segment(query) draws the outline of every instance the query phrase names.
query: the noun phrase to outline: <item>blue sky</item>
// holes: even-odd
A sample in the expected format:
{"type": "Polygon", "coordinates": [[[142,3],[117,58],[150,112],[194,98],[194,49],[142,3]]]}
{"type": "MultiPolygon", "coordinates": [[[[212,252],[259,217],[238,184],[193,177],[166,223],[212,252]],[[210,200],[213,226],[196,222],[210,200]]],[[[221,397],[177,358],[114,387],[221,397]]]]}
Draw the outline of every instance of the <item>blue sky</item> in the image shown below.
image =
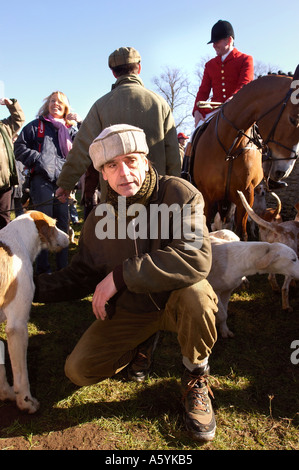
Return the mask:
{"type": "MultiPolygon", "coordinates": [[[[4,85],[5,96],[17,98],[24,110],[27,123],[35,118],[44,98],[57,88],[67,95],[74,110],[84,117],[96,99],[109,91],[114,80],[108,65],[108,55],[120,46],[133,46],[140,52],[142,59],[141,77],[146,87],[154,89],[152,78],[162,73],[165,66],[180,68],[196,84],[195,69],[201,58],[214,55],[212,45],[208,45],[211,28],[220,18],[232,22],[236,35],[235,45],[240,51],[253,55],[255,61],[260,61],[288,72],[294,70],[299,62],[298,46],[299,0],[290,0],[285,3],[280,0],[253,0],[246,2],[231,0],[226,2],[217,0],[210,2],[206,0],[165,1],[121,0],[107,1],[97,0],[53,0],[49,2],[35,1],[25,2],[17,0],[1,4],[1,20],[2,46],[0,50],[0,80],[4,85]]],[[[0,106],[0,118],[7,117],[7,108],[0,106]]]]}

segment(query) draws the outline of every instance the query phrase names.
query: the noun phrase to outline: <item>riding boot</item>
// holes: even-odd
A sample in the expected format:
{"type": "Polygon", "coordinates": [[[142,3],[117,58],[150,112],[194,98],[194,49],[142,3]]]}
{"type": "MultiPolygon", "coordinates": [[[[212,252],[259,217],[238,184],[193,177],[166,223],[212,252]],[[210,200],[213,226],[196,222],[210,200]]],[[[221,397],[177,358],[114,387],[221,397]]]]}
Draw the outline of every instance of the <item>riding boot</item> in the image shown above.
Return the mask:
{"type": "Polygon", "coordinates": [[[189,181],[191,180],[190,171],[190,165],[191,157],[186,155],[185,154],[183,161],[182,169],[181,174],[181,178],[185,179],[185,180],[189,181]]]}
{"type": "Polygon", "coordinates": [[[185,152],[182,166],[181,177],[182,178],[186,180],[191,182],[191,153],[192,147],[191,142],[188,142],[185,149],[185,152]]]}

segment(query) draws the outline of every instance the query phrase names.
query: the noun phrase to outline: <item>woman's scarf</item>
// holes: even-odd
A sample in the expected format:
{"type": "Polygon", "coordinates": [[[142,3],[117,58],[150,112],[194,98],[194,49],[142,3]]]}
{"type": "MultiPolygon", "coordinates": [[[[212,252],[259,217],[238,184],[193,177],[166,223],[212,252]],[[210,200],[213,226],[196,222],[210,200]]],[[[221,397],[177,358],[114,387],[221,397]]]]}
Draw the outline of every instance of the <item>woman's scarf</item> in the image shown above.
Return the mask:
{"type": "Polygon", "coordinates": [[[51,122],[54,126],[54,127],[58,129],[58,136],[59,144],[62,154],[65,158],[72,147],[72,142],[68,129],[64,120],[65,119],[59,119],[55,118],[50,114],[46,115],[48,116],[44,116],[45,120],[51,122]]]}

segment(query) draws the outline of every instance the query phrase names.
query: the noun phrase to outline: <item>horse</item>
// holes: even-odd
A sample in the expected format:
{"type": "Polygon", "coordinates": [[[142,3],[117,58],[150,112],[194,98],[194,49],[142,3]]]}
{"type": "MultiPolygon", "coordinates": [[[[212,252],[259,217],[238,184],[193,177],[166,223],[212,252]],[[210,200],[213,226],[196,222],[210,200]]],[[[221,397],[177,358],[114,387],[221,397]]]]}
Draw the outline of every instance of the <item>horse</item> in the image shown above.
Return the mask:
{"type": "Polygon", "coordinates": [[[236,191],[242,191],[251,207],[254,200],[254,189],[265,177],[277,181],[287,177],[293,169],[298,154],[299,130],[299,100],[295,98],[295,88],[298,84],[299,74],[299,65],[293,77],[278,75],[269,75],[261,77],[247,84],[235,94],[233,98],[220,107],[198,139],[194,138],[192,143],[193,147],[192,178],[193,183],[202,194],[205,202],[205,212],[207,224],[210,229],[213,216],[217,210],[224,215],[232,203],[236,205],[235,218],[235,231],[243,240],[247,240],[246,222],[248,216],[236,191]],[[265,156],[265,162],[262,161],[262,155],[265,156]]]}

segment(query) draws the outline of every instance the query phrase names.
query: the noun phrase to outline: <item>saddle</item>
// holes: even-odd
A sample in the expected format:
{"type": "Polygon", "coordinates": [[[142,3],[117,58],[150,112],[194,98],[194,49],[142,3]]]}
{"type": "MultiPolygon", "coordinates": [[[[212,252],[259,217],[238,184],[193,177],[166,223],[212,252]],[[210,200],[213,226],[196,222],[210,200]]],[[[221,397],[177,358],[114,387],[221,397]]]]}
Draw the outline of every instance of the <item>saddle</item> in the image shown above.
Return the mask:
{"type": "Polygon", "coordinates": [[[195,149],[197,145],[199,139],[208,126],[212,119],[208,119],[210,120],[205,121],[202,125],[197,127],[193,133],[190,140],[187,145],[185,150],[183,162],[182,166],[181,177],[189,182],[193,183],[193,166],[195,153],[195,149]]]}

